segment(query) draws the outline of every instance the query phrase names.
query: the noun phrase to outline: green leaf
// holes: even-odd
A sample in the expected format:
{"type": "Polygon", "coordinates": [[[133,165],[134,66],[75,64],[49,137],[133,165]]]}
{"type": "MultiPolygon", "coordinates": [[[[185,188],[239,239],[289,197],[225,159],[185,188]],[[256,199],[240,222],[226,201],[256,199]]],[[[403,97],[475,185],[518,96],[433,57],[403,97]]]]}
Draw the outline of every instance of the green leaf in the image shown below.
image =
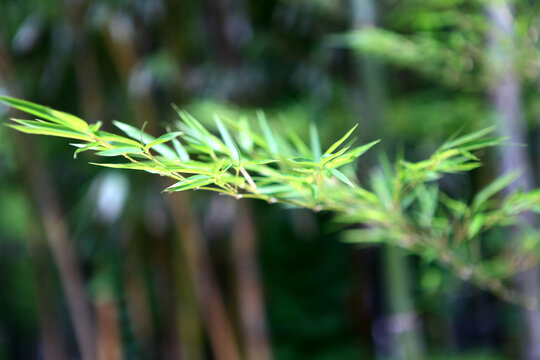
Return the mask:
{"type": "Polygon", "coordinates": [[[489,128],[482,129],[478,131],[471,133],[448,142],[442,145],[440,149],[443,150],[454,148],[461,146],[483,137],[486,135],[495,131],[496,127],[487,127],[489,128]]]}
{"type": "Polygon", "coordinates": [[[154,140],[154,138],[148,134],[137,128],[128,124],[118,121],[113,121],[113,124],[117,127],[127,135],[133,139],[139,141],[142,139],[143,143],[145,144],[149,143],[154,140]]]}
{"type": "Polygon", "coordinates": [[[145,147],[146,151],[147,150],[160,144],[170,141],[183,134],[182,132],[169,132],[167,133],[162,135],[156,139],[148,143],[145,147]]]}
{"type": "Polygon", "coordinates": [[[316,162],[320,162],[321,158],[321,147],[319,139],[318,130],[315,124],[316,123],[311,122],[310,125],[310,137],[311,149],[313,157],[316,162]]]}
{"type": "Polygon", "coordinates": [[[453,211],[456,215],[460,216],[460,217],[464,215],[467,210],[467,205],[461,201],[450,198],[449,196],[441,192],[439,198],[442,204],[443,204],[449,209],[453,211]]]}
{"type": "Polygon", "coordinates": [[[485,219],[485,215],[483,214],[476,214],[472,219],[470,225],[469,224],[468,235],[469,239],[473,238],[479,233],[482,228],[484,224],[485,219]]]}
{"type": "Polygon", "coordinates": [[[193,135],[207,145],[212,150],[220,150],[216,137],[209,132],[204,126],[189,113],[181,110],[173,104],[173,107],[180,117],[191,131],[193,132],[193,135]]]}
{"type": "Polygon", "coordinates": [[[89,125],[89,130],[95,133],[95,132],[99,131],[100,127],[101,129],[102,123],[103,122],[99,121],[93,124],[89,125]]]}
{"type": "Polygon", "coordinates": [[[293,145],[300,154],[305,157],[310,157],[311,153],[309,149],[294,130],[288,127],[284,127],[286,130],[289,139],[293,145]]]}
{"type": "Polygon", "coordinates": [[[103,146],[98,143],[92,142],[94,143],[84,144],[69,144],[78,148],[74,153],[73,157],[76,159],[78,154],[85,151],[92,150],[106,150],[103,146]]]}
{"type": "MultiPolygon", "coordinates": [[[[113,124],[133,139],[138,140],[142,140],[143,144],[147,145],[151,143],[156,140],[155,138],[141,130],[137,128],[127,124],[117,121],[113,121],[113,124]]],[[[153,146],[154,150],[156,151],[164,157],[173,159],[178,158],[175,152],[167,146],[163,144],[158,144],[153,146]]]]}
{"type": "Polygon", "coordinates": [[[387,210],[392,207],[392,192],[390,188],[392,186],[389,184],[390,180],[386,174],[382,171],[377,171],[372,174],[370,181],[372,189],[377,197],[380,204],[384,206],[387,210]]]}
{"type": "Polygon", "coordinates": [[[119,147],[121,148],[117,148],[101,151],[96,153],[96,155],[103,156],[117,156],[127,154],[127,155],[132,154],[142,155],[143,153],[141,149],[133,147],[119,147]]]}
{"type": "Polygon", "coordinates": [[[370,149],[375,145],[380,142],[380,140],[376,140],[374,141],[373,141],[364,145],[357,147],[347,153],[348,155],[349,153],[351,157],[356,158],[360,157],[362,155],[370,149]]]}
{"type": "Polygon", "coordinates": [[[380,140],[376,140],[367,144],[362,145],[346,152],[342,155],[336,158],[329,161],[326,165],[327,168],[336,168],[351,162],[355,160],[366,152],[372,147],[376,144],[380,142],[380,140]]]}
{"type": "Polygon", "coordinates": [[[186,136],[184,140],[191,142],[191,146],[196,144],[193,140],[197,139],[199,143],[198,149],[203,152],[207,153],[214,158],[216,157],[215,152],[216,151],[222,152],[225,147],[219,140],[206,129],[203,125],[187,112],[181,110],[173,104],[173,107],[184,123],[179,123],[181,127],[185,128],[190,136],[186,136]]]}
{"type": "Polygon", "coordinates": [[[435,185],[426,186],[425,184],[421,183],[416,186],[414,190],[417,199],[420,206],[421,211],[420,213],[422,218],[423,224],[429,226],[435,214],[437,208],[439,195],[438,191],[438,187],[435,185]]]}
{"type": "Polygon", "coordinates": [[[40,105],[27,101],[10,97],[0,96],[0,101],[10,106],[19,110],[39,117],[69,128],[73,130],[84,131],[88,129],[88,124],[83,120],[75,116],[40,105]]]}
{"type": "Polygon", "coordinates": [[[330,154],[341,145],[344,141],[348,139],[353,132],[358,126],[358,124],[351,129],[340,139],[330,146],[326,152],[325,151],[324,155],[328,155],[330,154]]]}
{"type": "Polygon", "coordinates": [[[268,148],[268,144],[264,138],[255,132],[253,132],[250,128],[249,122],[243,117],[239,122],[226,118],[221,119],[226,123],[228,127],[240,133],[240,143],[245,150],[249,152],[252,150],[253,144],[255,144],[262,148],[268,148]]]}
{"type": "Polygon", "coordinates": [[[341,159],[347,159],[348,161],[349,157],[347,155],[343,156],[342,156],[349,148],[350,147],[347,147],[343,148],[337,152],[332,154],[328,154],[323,155],[321,160],[321,164],[324,165],[339,157],[343,158],[341,159]]]}
{"type": "Polygon", "coordinates": [[[253,147],[254,140],[252,139],[250,127],[249,123],[245,117],[241,118],[239,122],[240,144],[244,150],[249,152],[252,151],[253,147]]]}
{"type": "Polygon", "coordinates": [[[458,149],[462,150],[470,151],[484,148],[497,146],[501,145],[505,142],[504,141],[508,140],[508,137],[495,137],[491,138],[486,138],[480,139],[470,142],[467,144],[458,149]]]}
{"type": "Polygon", "coordinates": [[[378,199],[376,195],[373,193],[359,186],[355,186],[357,187],[354,187],[354,191],[364,200],[374,205],[378,205],[380,204],[378,199]]]}
{"type": "Polygon", "coordinates": [[[205,186],[212,183],[213,181],[212,177],[207,175],[196,175],[184,180],[176,183],[168,187],[164,191],[172,192],[179,191],[183,191],[200,187],[205,186]]]}
{"type": "Polygon", "coordinates": [[[176,162],[175,164],[167,164],[168,169],[172,171],[176,171],[184,173],[203,174],[211,175],[214,164],[212,163],[205,163],[197,161],[191,160],[189,161],[180,163],[176,162]]]}
{"type": "Polygon", "coordinates": [[[498,178],[483,189],[476,195],[472,203],[472,208],[476,210],[482,205],[490,198],[494,195],[502,190],[516,180],[520,176],[522,172],[518,170],[506,174],[498,178]]]}
{"type": "Polygon", "coordinates": [[[294,192],[294,188],[289,185],[285,184],[274,184],[276,185],[261,186],[257,188],[258,192],[262,194],[269,195],[275,195],[280,193],[289,192],[294,192]]]}
{"type": "Polygon", "coordinates": [[[150,173],[157,174],[162,173],[167,171],[167,169],[162,169],[154,165],[146,165],[142,163],[93,163],[93,162],[89,164],[105,167],[118,169],[141,170],[146,171],[150,173]]]}
{"type": "Polygon", "coordinates": [[[81,140],[88,141],[94,141],[91,137],[80,133],[60,125],[39,121],[25,120],[11,119],[14,121],[22,125],[7,124],[7,126],[24,133],[33,134],[61,137],[81,140]]]}
{"type": "Polygon", "coordinates": [[[107,132],[103,131],[98,131],[97,133],[96,131],[96,136],[102,140],[111,143],[118,143],[126,145],[128,145],[136,147],[141,147],[141,145],[139,141],[137,141],[121,136],[107,132]]]}
{"type": "Polygon", "coordinates": [[[219,131],[226,145],[230,156],[238,163],[239,159],[240,158],[238,149],[236,145],[230,135],[227,129],[223,124],[219,117],[216,115],[214,118],[215,121],[219,131]]]}
{"type": "Polygon", "coordinates": [[[383,230],[377,229],[351,229],[353,230],[348,230],[344,232],[341,241],[348,243],[369,243],[371,244],[384,242],[382,241],[386,240],[383,230]]]}
{"type": "Polygon", "coordinates": [[[174,138],[171,140],[174,148],[180,159],[181,160],[185,162],[190,160],[190,157],[188,153],[182,145],[180,141],[175,138],[174,138]]]}
{"type": "Polygon", "coordinates": [[[257,111],[257,117],[262,131],[266,141],[266,143],[272,154],[278,154],[278,147],[275,138],[269,125],[265,115],[261,110],[257,111]]]}
{"type": "Polygon", "coordinates": [[[343,173],[336,169],[329,169],[332,174],[341,181],[347,185],[354,188],[355,186],[343,173]]]}

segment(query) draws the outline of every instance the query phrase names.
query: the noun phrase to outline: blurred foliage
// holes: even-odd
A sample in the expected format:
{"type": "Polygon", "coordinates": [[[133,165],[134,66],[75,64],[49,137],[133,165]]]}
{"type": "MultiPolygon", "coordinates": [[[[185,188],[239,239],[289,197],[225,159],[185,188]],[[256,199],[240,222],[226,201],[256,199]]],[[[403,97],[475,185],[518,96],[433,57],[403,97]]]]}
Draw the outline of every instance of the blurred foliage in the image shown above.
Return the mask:
{"type": "MultiPolygon", "coordinates": [[[[377,1],[377,29],[354,24],[354,1],[299,0],[231,1],[61,1],[8,0],[0,3],[0,94],[16,96],[79,115],[92,123],[103,122],[101,131],[116,132],[112,119],[145,131],[158,139],[161,127],[172,127],[179,120],[169,105],[174,102],[200,120],[218,142],[219,158],[231,162],[231,150],[215,125],[214,114],[218,113],[242,155],[254,155],[242,147],[248,138],[237,135],[234,120],[244,118],[266,143],[256,115],[263,108],[275,137],[295,131],[311,153],[309,122],[316,123],[323,152],[358,122],[356,134],[364,144],[380,137],[389,154],[397,154],[382,171],[373,150],[343,173],[352,184],[383,198],[395,193],[391,186],[437,160],[430,155],[460,128],[466,134],[493,125],[492,116],[486,93],[493,67],[499,66],[485,49],[489,28],[482,1],[438,0],[377,1]],[[372,132],[363,87],[367,80],[359,69],[367,58],[382,66],[387,99],[380,106],[382,120],[377,133],[372,132]]],[[[165,186],[160,177],[86,166],[83,161],[75,161],[63,142],[23,137],[23,144],[34,143],[55,185],[94,310],[105,304],[116,304],[124,358],[175,358],[168,352],[175,337],[174,311],[189,308],[189,299],[178,298],[172,289],[189,282],[171,268],[172,264],[185,264],[185,258],[176,252],[180,232],[160,191],[165,186]]],[[[327,215],[298,210],[282,211],[263,203],[253,204],[257,220],[258,249],[273,352],[276,359],[381,357],[390,342],[379,325],[385,321],[387,284],[381,279],[377,246],[340,244],[327,215]]],[[[38,300],[49,299],[70,357],[78,357],[65,295],[49,250],[41,243],[36,259],[30,256],[28,228],[41,232],[42,220],[36,218],[36,204],[26,185],[25,166],[14,144],[13,131],[4,127],[0,130],[0,277],[3,285],[0,298],[0,359],[33,359],[43,346],[38,300]],[[49,294],[38,290],[44,278],[49,294]]],[[[450,175],[426,184],[422,181],[398,209],[392,225],[406,226],[420,243],[440,240],[447,229],[461,240],[451,245],[454,254],[482,274],[489,274],[488,289],[536,256],[537,230],[524,227],[519,243],[526,247],[510,248],[504,230],[485,226],[531,206],[536,195],[517,192],[507,197],[490,191],[487,201],[474,200],[481,188],[501,189],[502,182],[492,184],[495,155],[476,153],[487,165],[461,175],[450,175]],[[514,260],[523,254],[524,261],[516,266],[514,260]]],[[[449,271],[430,260],[442,257],[421,249],[406,262],[413,271],[414,298],[430,358],[518,358],[523,325],[516,310],[457,280],[449,271]]],[[[194,226],[203,230],[239,343],[244,344],[235,289],[234,260],[227,228],[220,225],[230,220],[213,196],[197,191],[193,197],[194,226]]],[[[512,47],[523,90],[523,107],[529,126],[529,151],[536,159],[538,116],[538,11],[536,2],[519,0],[513,3],[515,27],[512,47]]],[[[350,187],[333,174],[324,174],[329,197],[346,198],[350,187]]],[[[212,358],[208,330],[204,330],[202,352],[212,358]]],[[[301,198],[311,206],[318,206],[310,189],[301,198]]],[[[256,149],[257,157],[273,158],[265,146],[256,149]]],[[[453,272],[471,278],[460,262],[453,272]]],[[[385,241],[394,241],[402,235],[385,234],[385,241]]],[[[289,145],[290,156],[296,157],[298,150],[289,145]]],[[[351,234],[370,228],[351,229],[351,234]]],[[[303,164],[311,172],[314,164],[303,164]]],[[[0,112],[8,120],[5,107],[0,112]]]]}

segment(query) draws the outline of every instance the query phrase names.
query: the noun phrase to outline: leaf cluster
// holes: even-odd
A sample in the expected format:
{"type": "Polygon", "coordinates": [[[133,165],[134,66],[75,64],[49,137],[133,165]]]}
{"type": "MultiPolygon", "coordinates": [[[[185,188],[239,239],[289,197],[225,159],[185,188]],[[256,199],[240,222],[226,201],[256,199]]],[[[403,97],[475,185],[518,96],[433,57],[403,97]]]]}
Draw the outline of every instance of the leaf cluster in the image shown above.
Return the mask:
{"type": "Polygon", "coordinates": [[[464,173],[482,165],[477,155],[478,150],[502,144],[506,139],[488,136],[495,130],[490,128],[450,139],[438,148],[428,159],[412,163],[400,157],[392,164],[385,158],[381,159],[380,168],[371,174],[368,186],[361,186],[355,175],[354,162],[379,141],[355,146],[353,136],[356,126],[325,150],[321,148],[317,128],[312,124],[308,143],[287,127],[276,131],[260,111],[255,122],[244,118],[236,120],[215,116],[216,133],[211,131],[189,113],[174,107],[179,117],[174,130],[155,137],[131,125],[115,121],[115,125],[124,135],[101,130],[101,122],[90,125],[78,117],[19,99],[0,97],[0,101],[23,112],[36,116],[36,120],[13,119],[9,126],[21,132],[74,139],[75,155],[89,151],[102,158],[112,158],[113,162],[101,161],[92,164],[111,168],[139,170],[171,178],[174,182],[164,190],[170,192],[202,189],[239,198],[252,198],[320,211],[331,210],[337,214],[336,220],[347,225],[361,224],[361,228],[347,231],[346,240],[357,243],[387,242],[401,247],[448,267],[463,279],[471,281],[510,301],[530,304],[529,300],[510,290],[504,280],[538,261],[538,234],[524,222],[522,214],[540,210],[540,190],[514,192],[501,198],[497,195],[520,176],[516,173],[507,174],[497,179],[481,191],[468,203],[445,194],[439,187],[439,181],[445,174],[464,173]],[[506,248],[503,256],[485,254],[482,249],[483,234],[494,229],[519,224],[523,238],[510,253],[506,248]]]}

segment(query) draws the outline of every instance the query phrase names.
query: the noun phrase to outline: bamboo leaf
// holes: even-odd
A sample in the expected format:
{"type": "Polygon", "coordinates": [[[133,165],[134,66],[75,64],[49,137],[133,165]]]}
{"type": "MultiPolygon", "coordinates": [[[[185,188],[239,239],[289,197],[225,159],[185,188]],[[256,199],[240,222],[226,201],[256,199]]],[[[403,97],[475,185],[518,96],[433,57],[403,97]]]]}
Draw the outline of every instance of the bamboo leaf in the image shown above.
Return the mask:
{"type": "Polygon", "coordinates": [[[513,182],[520,176],[522,172],[518,170],[506,174],[498,178],[483,189],[476,195],[472,203],[472,209],[478,209],[482,205],[490,198],[497,193],[509,185],[513,182]]]}
{"type": "Polygon", "coordinates": [[[239,132],[240,134],[239,140],[241,146],[244,150],[249,152],[252,151],[254,141],[250,135],[251,132],[249,123],[245,117],[244,117],[239,120],[240,126],[239,132]]]}
{"type": "Polygon", "coordinates": [[[354,131],[358,126],[358,124],[351,129],[340,139],[330,146],[326,152],[325,151],[324,155],[328,155],[330,154],[336,149],[346,140],[347,140],[354,131]]]}
{"type": "Polygon", "coordinates": [[[485,215],[483,214],[478,214],[473,217],[469,226],[468,233],[468,238],[471,239],[473,238],[479,233],[483,226],[485,221],[485,215]]]}
{"type": "Polygon", "coordinates": [[[137,128],[128,124],[118,121],[113,121],[113,124],[131,138],[139,142],[142,138],[143,144],[147,144],[154,140],[154,138],[140,129],[137,128]]]}
{"type": "Polygon", "coordinates": [[[143,153],[141,149],[133,147],[118,147],[120,148],[116,148],[102,151],[96,153],[96,155],[103,156],[117,156],[127,154],[127,155],[131,154],[142,155],[143,153]]]}
{"type": "Polygon", "coordinates": [[[36,116],[67,127],[74,130],[83,131],[88,130],[88,124],[83,120],[73,115],[59,111],[27,101],[10,97],[0,96],[0,101],[10,106],[19,110],[36,116]]]}
{"type": "Polygon", "coordinates": [[[185,137],[186,141],[194,143],[193,140],[196,139],[199,141],[199,149],[215,158],[216,157],[215,152],[216,151],[222,152],[225,147],[219,140],[206,129],[203,125],[187,112],[181,110],[173,104],[173,107],[181,119],[182,119],[183,123],[179,123],[181,127],[185,127],[188,132],[192,137],[187,136],[185,137]],[[202,148],[206,146],[206,149],[202,148]]]}
{"type": "Polygon", "coordinates": [[[105,167],[118,169],[141,170],[146,171],[150,173],[157,174],[161,173],[166,171],[168,169],[160,169],[159,167],[148,165],[141,163],[93,163],[93,162],[89,164],[105,167]]]}
{"type": "Polygon", "coordinates": [[[272,153],[273,154],[277,154],[278,152],[278,147],[273,133],[267,121],[265,114],[261,111],[259,111],[261,110],[257,111],[257,117],[267,145],[272,153]]]}
{"type": "Polygon", "coordinates": [[[239,159],[240,158],[238,149],[236,145],[230,135],[227,129],[223,124],[219,117],[216,115],[214,118],[215,121],[219,131],[226,145],[230,156],[238,163],[239,159]]]}
{"type": "Polygon", "coordinates": [[[362,155],[374,146],[380,142],[380,140],[376,140],[371,142],[355,148],[347,153],[350,154],[351,157],[356,158],[360,157],[362,155]]]}
{"type": "MultiPolygon", "coordinates": [[[[137,128],[127,124],[117,121],[113,121],[113,124],[125,133],[130,137],[135,140],[142,141],[146,146],[156,140],[155,138],[141,130],[137,128]]],[[[171,158],[173,159],[178,158],[175,152],[167,146],[163,144],[158,144],[153,146],[154,150],[162,155],[167,158],[171,158]]]]}
{"type": "Polygon", "coordinates": [[[257,188],[257,189],[259,193],[267,195],[275,195],[281,193],[295,191],[295,189],[289,185],[285,184],[273,184],[275,185],[261,186],[257,188]]]}
{"type": "Polygon", "coordinates": [[[101,145],[98,143],[92,142],[94,143],[84,144],[69,144],[76,147],[77,147],[77,149],[74,153],[73,158],[76,159],[78,154],[85,151],[92,150],[103,150],[107,149],[105,148],[101,145]]]}
{"type": "MultiPolygon", "coordinates": [[[[35,122],[40,125],[29,125],[27,122],[23,125],[19,125],[7,124],[7,126],[24,133],[33,134],[52,136],[74,139],[82,140],[87,141],[92,141],[94,140],[90,137],[66,128],[54,124],[42,122],[35,122]]],[[[22,120],[13,120],[20,123],[28,121],[22,120]]]]}
{"type": "Polygon", "coordinates": [[[89,130],[93,132],[93,133],[98,132],[102,125],[102,122],[100,121],[97,122],[88,126],[89,130]]]}
{"type": "Polygon", "coordinates": [[[196,175],[184,180],[176,183],[163,190],[168,192],[183,191],[200,187],[205,186],[212,183],[213,181],[212,177],[207,175],[196,175]]]}
{"type": "Polygon", "coordinates": [[[135,147],[141,147],[141,145],[139,141],[135,141],[135,140],[107,132],[103,131],[98,131],[97,133],[96,131],[96,136],[102,140],[111,143],[118,143],[135,147]]]}
{"type": "Polygon", "coordinates": [[[318,130],[316,126],[312,121],[310,124],[310,137],[311,149],[313,157],[316,162],[320,162],[321,158],[321,146],[320,144],[318,130]]]}
{"type": "Polygon", "coordinates": [[[489,128],[482,129],[478,131],[460,137],[454,140],[447,142],[441,146],[441,150],[453,148],[464,145],[473,141],[481,138],[490,133],[495,131],[496,127],[487,127],[489,128]]]}
{"type": "Polygon", "coordinates": [[[167,133],[162,135],[156,139],[150,142],[145,146],[145,150],[147,150],[160,144],[170,141],[183,134],[182,132],[169,132],[167,133]]]}
{"type": "Polygon", "coordinates": [[[311,153],[309,149],[304,142],[300,138],[296,132],[292,129],[288,127],[285,127],[289,139],[296,149],[302,156],[307,157],[311,156],[311,153]]]}
{"type": "Polygon", "coordinates": [[[182,145],[180,141],[175,138],[174,138],[171,140],[174,148],[180,159],[181,160],[185,162],[190,160],[190,157],[188,153],[182,145]]]}
{"type": "Polygon", "coordinates": [[[347,176],[338,170],[336,169],[329,169],[332,174],[341,181],[347,185],[353,188],[356,186],[347,178],[347,176]]]}

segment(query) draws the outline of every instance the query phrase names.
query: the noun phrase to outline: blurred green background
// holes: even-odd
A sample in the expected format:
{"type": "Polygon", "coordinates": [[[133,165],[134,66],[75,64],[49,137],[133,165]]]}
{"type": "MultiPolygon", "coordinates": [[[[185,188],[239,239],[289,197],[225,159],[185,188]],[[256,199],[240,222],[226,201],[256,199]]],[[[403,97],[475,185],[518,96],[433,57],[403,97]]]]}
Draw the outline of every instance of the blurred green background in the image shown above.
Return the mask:
{"type": "MultiPolygon", "coordinates": [[[[94,159],[86,154],[75,161],[66,141],[22,135],[2,126],[0,130],[0,359],[186,359],[190,360],[385,359],[540,359],[537,314],[524,312],[468,285],[428,261],[375,246],[356,247],[342,242],[331,215],[197,193],[167,195],[160,192],[168,183],[143,174],[107,170],[86,164],[94,159]]],[[[360,140],[383,139],[379,151],[391,156],[401,150],[412,160],[422,159],[458,129],[474,130],[497,123],[502,133],[528,145],[523,165],[531,170],[531,182],[537,181],[540,106],[539,5],[536,1],[421,0],[0,0],[0,92],[76,114],[91,123],[101,119],[108,130],[114,118],[159,135],[175,117],[171,102],[186,109],[204,122],[217,113],[250,118],[261,108],[278,128],[283,123],[308,136],[308,121],[315,121],[326,146],[358,122],[360,140]]],[[[465,200],[504,166],[495,152],[488,152],[486,166],[467,176],[450,177],[443,185],[448,191],[465,200]]],[[[360,181],[378,164],[376,151],[362,159],[358,170],[360,181]]],[[[0,116],[4,123],[11,114],[2,106],[0,116]]]]}

